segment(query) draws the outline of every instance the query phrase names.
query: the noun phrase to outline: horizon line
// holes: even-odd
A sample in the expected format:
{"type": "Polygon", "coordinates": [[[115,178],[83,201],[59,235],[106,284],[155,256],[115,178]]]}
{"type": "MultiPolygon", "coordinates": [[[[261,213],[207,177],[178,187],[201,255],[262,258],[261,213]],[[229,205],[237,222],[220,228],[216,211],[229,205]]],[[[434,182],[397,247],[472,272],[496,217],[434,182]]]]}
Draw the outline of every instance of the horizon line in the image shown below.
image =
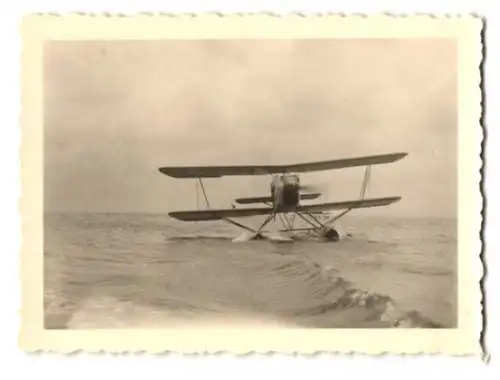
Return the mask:
{"type": "MultiPolygon", "coordinates": [[[[118,214],[135,215],[139,214],[146,215],[152,215],[165,216],[169,217],[168,211],[124,211],[99,211],[77,210],[44,210],[42,214],[94,214],[98,215],[111,214],[118,214]]],[[[352,214],[347,216],[372,218],[375,217],[381,217],[404,218],[421,218],[419,219],[428,218],[454,219],[458,219],[458,215],[415,215],[409,214],[405,215],[399,214],[381,214],[353,215],[352,214]]]]}

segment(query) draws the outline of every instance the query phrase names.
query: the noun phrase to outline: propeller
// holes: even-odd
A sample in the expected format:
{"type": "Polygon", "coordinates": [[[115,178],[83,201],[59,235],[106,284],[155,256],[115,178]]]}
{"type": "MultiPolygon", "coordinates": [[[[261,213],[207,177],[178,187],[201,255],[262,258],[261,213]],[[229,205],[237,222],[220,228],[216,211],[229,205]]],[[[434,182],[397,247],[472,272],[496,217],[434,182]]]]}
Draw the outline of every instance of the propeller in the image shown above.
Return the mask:
{"type": "Polygon", "coordinates": [[[301,191],[310,192],[325,192],[323,191],[326,187],[326,184],[303,184],[305,185],[300,185],[299,188],[301,191]]]}

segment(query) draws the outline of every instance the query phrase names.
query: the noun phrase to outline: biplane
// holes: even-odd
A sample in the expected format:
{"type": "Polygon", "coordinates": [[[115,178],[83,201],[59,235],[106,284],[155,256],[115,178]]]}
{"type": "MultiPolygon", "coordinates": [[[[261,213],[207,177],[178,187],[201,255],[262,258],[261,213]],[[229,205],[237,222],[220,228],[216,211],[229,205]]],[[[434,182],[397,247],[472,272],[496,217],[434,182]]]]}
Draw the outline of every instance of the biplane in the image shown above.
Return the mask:
{"type": "MultiPolygon", "coordinates": [[[[254,240],[265,239],[264,229],[270,222],[279,220],[283,226],[278,232],[286,232],[289,236],[299,231],[305,231],[327,241],[338,241],[340,237],[338,231],[332,227],[333,223],[353,209],[387,206],[400,200],[399,196],[376,198],[364,198],[370,178],[371,169],[373,165],[389,164],[405,157],[408,153],[392,153],[386,154],[286,165],[200,166],[178,167],[160,167],[158,171],[173,178],[190,179],[195,179],[197,188],[201,188],[207,209],[176,211],[169,212],[169,216],[178,220],[187,222],[198,221],[224,221],[250,232],[246,240],[254,240]],[[364,175],[360,193],[358,199],[345,201],[309,204],[303,202],[320,198],[321,193],[308,191],[309,186],[302,186],[300,180],[299,173],[304,173],[348,168],[365,166],[364,175]],[[203,179],[208,178],[220,178],[224,176],[255,176],[257,175],[270,175],[270,192],[266,195],[242,198],[237,198],[233,201],[240,205],[250,205],[261,204],[261,207],[237,207],[233,204],[231,208],[221,209],[211,209],[203,179]],[[252,228],[233,219],[237,218],[254,217],[252,216],[266,216],[258,228],[252,228]],[[304,228],[294,227],[294,223],[297,217],[308,225],[304,228]],[[340,209],[340,213],[332,216],[328,213],[340,209]]],[[[287,238],[281,237],[285,239],[293,240],[292,236],[287,238]]]]}

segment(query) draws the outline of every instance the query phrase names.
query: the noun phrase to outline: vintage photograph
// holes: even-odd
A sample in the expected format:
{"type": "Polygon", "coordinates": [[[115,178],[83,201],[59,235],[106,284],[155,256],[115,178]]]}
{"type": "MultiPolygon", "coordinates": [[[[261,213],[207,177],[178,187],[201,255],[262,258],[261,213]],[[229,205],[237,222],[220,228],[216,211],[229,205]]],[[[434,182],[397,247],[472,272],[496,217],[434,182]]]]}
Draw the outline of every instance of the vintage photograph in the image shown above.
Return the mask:
{"type": "MultiPolygon", "coordinates": [[[[460,328],[459,293],[460,273],[459,257],[460,91],[459,41],[451,36],[369,36],[249,38],[228,34],[219,38],[48,38],[41,46],[41,134],[43,141],[43,311],[44,331],[146,329],[180,329],[299,330],[332,329],[448,330],[460,328]]],[[[477,259],[480,251],[467,253],[477,259]]]]}
{"type": "Polygon", "coordinates": [[[88,41],[48,42],[44,48],[44,265],[45,327],[54,328],[166,327],[171,323],[269,323],[276,326],[339,327],[456,327],[457,269],[457,73],[456,42],[449,39],[320,40],[88,41]]]}

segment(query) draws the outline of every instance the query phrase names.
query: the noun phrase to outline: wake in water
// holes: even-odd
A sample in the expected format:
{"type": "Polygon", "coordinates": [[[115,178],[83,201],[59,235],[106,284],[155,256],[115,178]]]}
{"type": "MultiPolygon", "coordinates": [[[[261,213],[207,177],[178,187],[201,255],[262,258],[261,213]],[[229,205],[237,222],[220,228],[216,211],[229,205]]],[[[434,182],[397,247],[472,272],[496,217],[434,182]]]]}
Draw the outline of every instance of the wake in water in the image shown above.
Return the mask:
{"type": "MultiPolygon", "coordinates": [[[[280,233],[265,231],[262,234],[262,239],[253,239],[252,241],[253,234],[248,232],[244,232],[238,235],[218,234],[213,233],[185,234],[177,234],[173,236],[164,232],[165,239],[168,241],[180,241],[203,240],[216,240],[229,241],[237,243],[244,243],[254,241],[259,241],[263,240],[280,243],[281,242],[288,242],[299,241],[303,242],[307,241],[314,242],[319,242],[332,243],[332,241],[326,241],[322,238],[310,233],[298,233],[296,232],[292,234],[280,233]]],[[[340,233],[340,240],[346,240],[354,238],[353,234],[349,233],[340,233]]]]}
{"type": "Polygon", "coordinates": [[[456,326],[453,286],[455,282],[453,261],[447,261],[451,250],[443,234],[434,240],[417,240],[421,236],[431,236],[414,228],[401,228],[401,223],[377,226],[373,221],[358,233],[344,232],[338,242],[317,242],[307,237],[289,244],[276,244],[266,241],[232,243],[236,235],[233,229],[224,229],[217,225],[194,229],[184,229],[181,225],[166,229],[164,217],[145,216],[143,220],[134,215],[129,222],[124,215],[117,219],[108,215],[94,222],[87,217],[72,230],[69,222],[59,223],[62,232],[47,234],[45,256],[45,322],[47,328],[177,327],[235,325],[241,328],[263,326],[291,328],[295,327],[354,328],[415,327],[434,328],[456,326]]]}
{"type": "MultiPolygon", "coordinates": [[[[184,328],[195,327],[212,328],[217,326],[282,328],[305,327],[344,328],[374,328],[405,327],[438,328],[442,326],[417,312],[405,312],[399,309],[391,297],[358,289],[353,283],[341,277],[336,269],[323,267],[308,260],[294,257],[286,258],[269,253],[267,259],[261,256],[262,264],[245,265],[246,275],[242,273],[242,268],[237,268],[242,262],[235,261],[225,269],[219,264],[218,278],[210,277],[208,283],[201,278],[195,283],[190,277],[189,271],[184,270],[185,281],[180,283],[169,275],[156,285],[162,284],[163,291],[149,286],[137,294],[138,289],[133,289],[119,297],[96,287],[75,305],[70,302],[58,300],[52,294],[52,299],[46,299],[48,316],[53,321],[46,327],[67,328],[80,328],[169,327],[184,328]],[[226,279],[233,275],[235,270],[241,282],[226,283],[226,279]],[[252,277],[260,284],[253,284],[248,277],[252,277]],[[233,288],[228,292],[227,285],[233,288]]],[[[191,260],[169,261],[168,265],[177,267],[178,272],[191,260]]],[[[215,258],[211,258],[201,271],[212,272],[215,258]]],[[[121,286],[131,286],[130,280],[123,278],[126,283],[121,286]]],[[[153,265],[166,265],[165,261],[160,263],[153,265]]]]}
{"type": "Polygon", "coordinates": [[[326,302],[320,305],[305,310],[301,313],[311,320],[315,317],[324,321],[315,320],[315,327],[329,327],[339,321],[337,328],[345,327],[349,328],[354,325],[357,328],[384,328],[395,327],[408,328],[412,327],[427,328],[439,328],[443,326],[422,315],[416,311],[407,312],[398,309],[394,301],[391,297],[374,293],[367,292],[360,289],[352,288],[343,279],[338,278],[338,282],[343,284],[341,294],[337,299],[331,302],[326,302]],[[343,325],[348,321],[349,325],[343,325]]]}

